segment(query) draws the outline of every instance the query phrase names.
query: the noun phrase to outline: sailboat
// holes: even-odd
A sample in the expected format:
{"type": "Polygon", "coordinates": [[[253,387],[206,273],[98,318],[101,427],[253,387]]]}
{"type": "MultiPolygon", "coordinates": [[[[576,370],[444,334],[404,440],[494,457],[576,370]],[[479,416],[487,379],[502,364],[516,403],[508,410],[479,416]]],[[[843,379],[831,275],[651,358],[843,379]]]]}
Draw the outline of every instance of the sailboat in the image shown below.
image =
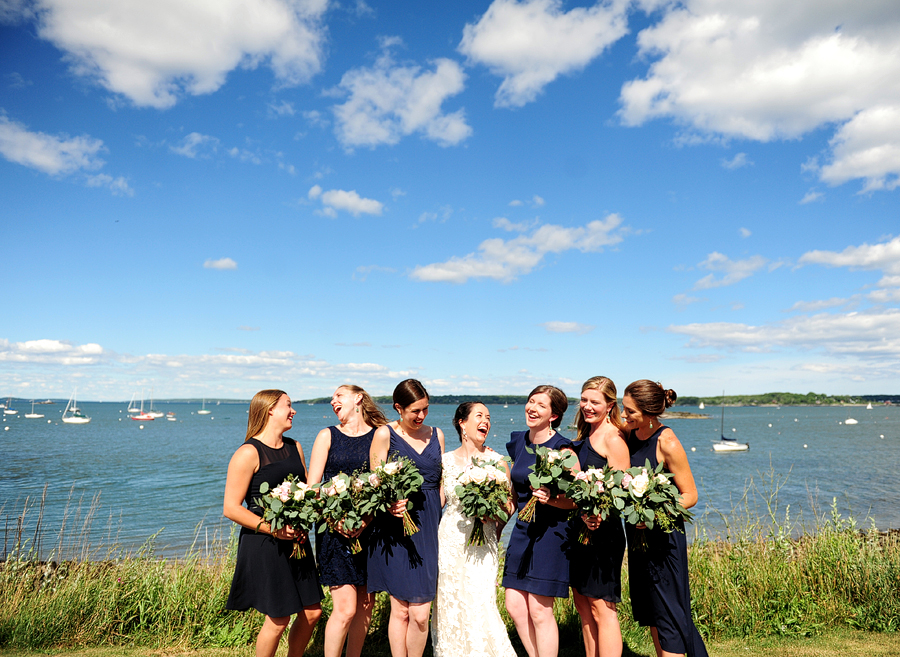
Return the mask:
{"type": "Polygon", "coordinates": [[[870,402],[869,401],[866,407],[866,410],[873,410],[872,403],[870,402]]]}
{"type": "Polygon", "coordinates": [[[8,400],[5,406],[3,413],[6,415],[14,415],[18,413],[18,411],[11,408],[11,398],[8,398],[8,400]]]}
{"type": "Polygon", "coordinates": [[[34,412],[35,401],[32,399],[32,408],[31,412],[24,415],[25,418],[29,419],[33,419],[44,418],[44,414],[39,414],[34,412]]]}
{"type": "Polygon", "coordinates": [[[701,401],[699,404],[699,408],[700,410],[704,410],[705,409],[705,405],[704,402],[701,401]]]}
{"type": "Polygon", "coordinates": [[[199,414],[202,415],[210,414],[211,412],[212,411],[206,409],[205,406],[205,399],[204,397],[202,404],[202,408],[196,412],[199,414]]]}
{"type": "Polygon", "coordinates": [[[720,434],[720,441],[713,444],[713,450],[717,452],[728,452],[747,451],[749,448],[749,443],[741,443],[732,437],[726,437],[724,433],[724,423],[725,395],[723,390],[722,401],[722,406],[720,434]]]}
{"type": "Polygon", "coordinates": [[[131,416],[130,419],[137,421],[153,421],[155,418],[151,415],[149,413],[145,413],[143,407],[143,389],[142,391],[141,403],[140,406],[139,413],[131,416]]]}
{"type": "Polygon", "coordinates": [[[128,405],[127,413],[132,414],[139,413],[140,411],[139,407],[135,405],[136,391],[132,396],[131,400],[128,405]]]}
{"type": "Polygon", "coordinates": [[[84,415],[77,406],[76,399],[76,389],[73,393],[62,415],[62,422],[70,424],[86,424],[90,422],[91,418],[84,415]]]}
{"type": "Polygon", "coordinates": [[[163,412],[153,409],[153,390],[151,387],[150,408],[147,414],[153,418],[159,418],[164,416],[163,412]]]}

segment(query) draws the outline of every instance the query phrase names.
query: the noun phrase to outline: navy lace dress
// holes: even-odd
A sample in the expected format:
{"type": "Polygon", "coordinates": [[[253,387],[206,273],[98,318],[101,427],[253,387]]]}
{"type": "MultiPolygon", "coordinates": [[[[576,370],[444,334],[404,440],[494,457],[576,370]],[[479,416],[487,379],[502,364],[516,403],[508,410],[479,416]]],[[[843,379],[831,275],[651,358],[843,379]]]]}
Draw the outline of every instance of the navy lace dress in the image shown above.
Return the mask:
{"type": "MultiPolygon", "coordinates": [[[[591,544],[583,545],[576,540],[580,531],[585,525],[579,514],[572,521],[572,536],[570,558],[570,568],[571,586],[581,594],[585,596],[617,603],[621,601],[621,571],[626,544],[624,531],[621,520],[615,516],[601,522],[598,528],[591,533],[591,544]]],[[[607,459],[593,449],[588,437],[576,444],[581,469],[586,470],[590,468],[602,469],[607,463],[607,459]]]]}
{"type": "Polygon", "coordinates": [[[419,492],[412,494],[408,499],[413,503],[410,514],[419,531],[407,537],[403,534],[402,520],[386,512],[378,514],[374,522],[368,550],[368,588],[369,592],[386,591],[396,599],[415,604],[433,601],[436,594],[438,571],[438,530],[441,514],[440,489],[442,469],[442,452],[436,429],[432,430],[431,439],[421,454],[417,452],[388,425],[390,433],[389,459],[395,453],[410,458],[425,480],[419,492]]]}
{"type": "MultiPolygon", "coordinates": [[[[293,542],[274,538],[269,534],[258,533],[252,529],[242,528],[240,532],[235,570],[226,609],[243,611],[253,608],[272,618],[285,617],[300,612],[303,608],[317,604],[323,598],[311,545],[306,544],[306,556],[300,559],[292,558],[293,542]]],[[[246,441],[257,449],[260,465],[252,480],[245,497],[245,503],[250,511],[262,516],[262,509],[253,501],[259,497],[259,485],[265,481],[273,487],[283,482],[289,473],[306,480],[306,471],[294,440],[284,436],[282,448],[274,449],[253,438],[246,441]]]]}
{"type": "MultiPolygon", "coordinates": [[[[566,552],[568,545],[568,521],[570,510],[538,504],[534,518],[529,524],[517,519],[511,532],[505,558],[502,586],[543,596],[569,597],[569,560],[566,552]]],[[[528,468],[536,462],[536,454],[527,453],[526,449],[533,448],[526,431],[511,432],[511,438],[506,448],[513,461],[511,475],[516,501],[517,511],[521,511],[531,498],[532,493],[527,477],[532,471],[528,468]]],[[[566,447],[571,448],[572,442],[560,434],[556,433],[540,446],[558,450],[566,447]]]]}
{"type": "MultiPolygon", "coordinates": [[[[368,529],[358,537],[363,550],[355,555],[351,553],[349,540],[338,532],[333,532],[326,528],[323,532],[316,534],[316,550],[319,567],[319,577],[321,585],[330,587],[344,585],[363,586],[367,584],[366,549],[369,533],[368,529]]],[[[358,470],[369,470],[369,452],[375,429],[356,437],[345,435],[336,426],[329,427],[331,435],[331,443],[322,479],[327,480],[341,472],[350,474],[358,470]]]]}
{"type": "MultiPolygon", "coordinates": [[[[667,652],[686,654],[690,657],[708,657],[704,643],[692,620],[689,583],[687,545],[683,522],[679,522],[676,530],[667,534],[658,528],[638,530],[632,525],[626,525],[629,559],[629,585],[635,621],[644,626],[656,627],[662,649],[667,652]],[[636,534],[644,531],[648,546],[645,551],[637,547],[636,534]]],[[[659,436],[666,427],[661,426],[648,440],[639,440],[633,431],[627,438],[632,466],[643,466],[648,458],[653,468],[659,464],[656,456],[659,436]]]]}

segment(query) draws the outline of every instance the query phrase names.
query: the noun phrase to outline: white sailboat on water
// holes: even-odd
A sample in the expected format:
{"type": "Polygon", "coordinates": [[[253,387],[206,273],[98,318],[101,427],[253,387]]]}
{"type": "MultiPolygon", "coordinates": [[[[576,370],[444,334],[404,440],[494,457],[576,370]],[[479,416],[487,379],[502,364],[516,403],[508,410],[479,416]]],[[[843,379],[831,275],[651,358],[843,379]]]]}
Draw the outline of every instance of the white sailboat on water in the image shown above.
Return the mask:
{"type": "Polygon", "coordinates": [[[165,415],[162,411],[154,410],[153,405],[153,388],[151,388],[150,406],[149,410],[146,414],[154,418],[160,418],[165,415]]]}
{"type": "Polygon", "coordinates": [[[145,413],[144,410],[143,389],[142,391],[141,403],[140,406],[139,413],[131,416],[130,419],[137,421],[153,421],[155,418],[151,415],[149,413],[145,413]]]}
{"type": "Polygon", "coordinates": [[[723,390],[722,403],[721,423],[720,432],[720,438],[719,442],[713,443],[713,450],[717,452],[730,452],[747,451],[749,448],[749,443],[740,443],[733,437],[726,437],[724,433],[724,417],[725,395],[723,390]]]}
{"type": "Polygon", "coordinates": [[[69,424],[86,424],[90,422],[91,418],[84,415],[77,406],[76,398],[77,388],[73,393],[62,415],[62,422],[69,424]]]}
{"type": "Polygon", "coordinates": [[[136,394],[138,393],[134,392],[126,410],[127,414],[135,414],[140,412],[140,408],[135,405],[136,394]]]}
{"type": "Polygon", "coordinates": [[[18,413],[18,411],[12,408],[11,405],[11,398],[9,398],[7,402],[3,411],[4,415],[14,415],[18,413]]]}
{"type": "Polygon", "coordinates": [[[34,412],[35,401],[32,399],[32,408],[31,412],[24,415],[25,418],[29,419],[33,419],[44,418],[44,414],[39,414],[34,412]]]}
{"type": "Polygon", "coordinates": [[[205,408],[205,398],[203,398],[202,405],[201,409],[196,412],[201,415],[206,415],[211,413],[211,411],[205,408]]]}

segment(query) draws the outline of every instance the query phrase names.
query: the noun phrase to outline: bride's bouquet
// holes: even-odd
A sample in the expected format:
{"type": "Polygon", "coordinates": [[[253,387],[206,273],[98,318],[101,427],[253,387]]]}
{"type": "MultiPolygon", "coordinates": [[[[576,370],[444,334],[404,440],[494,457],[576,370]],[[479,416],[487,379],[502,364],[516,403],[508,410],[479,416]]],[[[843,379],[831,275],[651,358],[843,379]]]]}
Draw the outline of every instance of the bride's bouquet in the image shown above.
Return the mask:
{"type": "MultiPolygon", "coordinates": [[[[647,458],[644,466],[636,466],[623,471],[615,471],[614,476],[615,487],[612,492],[617,513],[630,525],[644,524],[650,530],[658,527],[668,534],[678,528],[678,520],[690,522],[694,515],[681,505],[681,495],[677,487],[671,480],[674,475],[663,471],[663,462],[654,469],[647,458]]],[[[645,551],[647,547],[646,538],[642,531],[638,533],[639,547],[645,551]]]]}
{"type": "MultiPolygon", "coordinates": [[[[364,487],[364,482],[360,477],[339,473],[321,485],[320,489],[321,518],[324,522],[319,525],[318,532],[324,532],[326,528],[332,531],[340,524],[345,532],[352,532],[363,527],[363,514],[360,509],[364,487]]],[[[351,554],[358,554],[362,548],[358,538],[354,538],[349,541],[351,554]]]]}
{"type": "Polygon", "coordinates": [[[506,522],[509,516],[507,511],[510,493],[509,480],[506,471],[501,464],[504,458],[481,458],[473,456],[470,464],[466,466],[458,477],[455,491],[460,501],[462,514],[474,519],[473,529],[465,545],[483,546],[486,541],[483,521],[487,518],[496,518],[506,522]]]}
{"type": "MultiPolygon", "coordinates": [[[[264,522],[269,523],[272,533],[286,526],[306,532],[311,531],[319,516],[319,504],[316,487],[310,486],[293,475],[289,475],[282,483],[273,488],[266,482],[261,483],[259,490],[261,497],[254,500],[263,510],[262,518],[257,528],[264,522]]],[[[292,553],[293,558],[302,558],[306,556],[306,551],[302,544],[306,538],[301,541],[295,541],[292,553]]]]}
{"type": "MultiPolygon", "coordinates": [[[[532,489],[538,489],[543,486],[549,489],[551,497],[566,492],[574,478],[572,470],[578,463],[578,457],[571,450],[555,450],[537,445],[534,449],[526,448],[529,453],[536,454],[536,460],[534,464],[528,467],[533,471],[528,476],[528,481],[532,489]]],[[[518,514],[518,518],[524,522],[531,522],[534,518],[537,501],[533,496],[518,514]]]]}
{"type": "Polygon", "coordinates": [[[361,492],[362,501],[359,509],[363,515],[372,514],[381,511],[389,511],[390,506],[400,500],[407,499],[407,507],[402,518],[403,522],[404,535],[409,536],[419,531],[409,513],[412,503],[408,500],[409,496],[420,489],[424,481],[416,466],[409,458],[400,456],[395,453],[392,460],[383,462],[363,478],[366,484],[361,492]]]}
{"type": "MultiPolygon", "coordinates": [[[[615,482],[615,470],[605,465],[603,469],[591,468],[576,473],[573,481],[566,492],[566,496],[576,505],[576,515],[599,516],[601,521],[605,521],[611,515],[616,515],[615,498],[613,493],[615,482]]],[[[591,541],[592,531],[583,522],[577,540],[584,545],[589,545],[591,541]]]]}

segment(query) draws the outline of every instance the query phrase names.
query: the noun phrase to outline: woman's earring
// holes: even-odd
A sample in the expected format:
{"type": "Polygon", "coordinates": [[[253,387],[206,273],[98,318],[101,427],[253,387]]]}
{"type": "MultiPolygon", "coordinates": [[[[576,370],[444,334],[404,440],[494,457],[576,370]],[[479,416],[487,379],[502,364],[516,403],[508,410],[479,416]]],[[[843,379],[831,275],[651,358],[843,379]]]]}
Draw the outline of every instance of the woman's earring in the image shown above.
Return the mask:
{"type": "Polygon", "coordinates": [[[462,428],[462,436],[467,439],[468,438],[467,433],[465,429],[466,428],[462,428]]]}
{"type": "Polygon", "coordinates": [[[649,428],[652,429],[653,427],[652,420],[649,425],[649,428]]]}

